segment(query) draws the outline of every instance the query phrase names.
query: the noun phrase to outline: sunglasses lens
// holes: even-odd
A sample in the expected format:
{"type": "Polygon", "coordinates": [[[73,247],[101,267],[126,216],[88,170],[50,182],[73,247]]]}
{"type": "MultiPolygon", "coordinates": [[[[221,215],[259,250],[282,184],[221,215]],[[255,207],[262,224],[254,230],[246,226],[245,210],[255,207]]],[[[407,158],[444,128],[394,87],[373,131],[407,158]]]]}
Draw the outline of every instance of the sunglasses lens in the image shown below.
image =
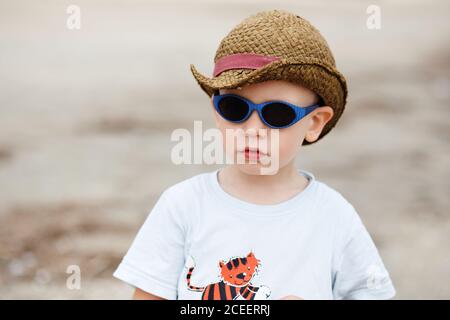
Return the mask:
{"type": "Polygon", "coordinates": [[[246,102],[236,97],[228,96],[229,97],[224,97],[220,100],[218,104],[218,108],[222,116],[226,119],[230,121],[239,121],[243,120],[248,113],[249,108],[246,102]]]}
{"type": "Polygon", "coordinates": [[[296,117],[296,113],[290,106],[280,103],[271,103],[264,106],[262,111],[262,115],[264,119],[270,126],[275,127],[284,127],[290,125],[294,121],[296,117]]]}

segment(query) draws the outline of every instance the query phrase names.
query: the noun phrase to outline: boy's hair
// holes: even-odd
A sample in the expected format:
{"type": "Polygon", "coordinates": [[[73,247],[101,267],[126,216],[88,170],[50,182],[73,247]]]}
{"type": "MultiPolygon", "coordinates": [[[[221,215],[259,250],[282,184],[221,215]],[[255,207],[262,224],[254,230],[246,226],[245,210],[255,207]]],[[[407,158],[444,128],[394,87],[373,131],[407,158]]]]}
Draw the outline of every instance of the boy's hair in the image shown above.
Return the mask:
{"type": "Polygon", "coordinates": [[[333,128],[344,111],[347,97],[347,85],[344,76],[337,70],[334,58],[327,43],[318,30],[302,17],[285,11],[277,10],[260,12],[247,18],[231,30],[229,34],[221,41],[214,58],[215,65],[213,77],[207,77],[198,72],[195,67],[191,64],[190,68],[196,80],[204,92],[210,96],[217,90],[223,88],[236,88],[269,80],[285,80],[303,85],[316,93],[322,100],[322,105],[327,105],[333,108],[334,116],[325,126],[317,140],[313,142],[303,141],[304,145],[312,144],[319,140],[333,128]]]}

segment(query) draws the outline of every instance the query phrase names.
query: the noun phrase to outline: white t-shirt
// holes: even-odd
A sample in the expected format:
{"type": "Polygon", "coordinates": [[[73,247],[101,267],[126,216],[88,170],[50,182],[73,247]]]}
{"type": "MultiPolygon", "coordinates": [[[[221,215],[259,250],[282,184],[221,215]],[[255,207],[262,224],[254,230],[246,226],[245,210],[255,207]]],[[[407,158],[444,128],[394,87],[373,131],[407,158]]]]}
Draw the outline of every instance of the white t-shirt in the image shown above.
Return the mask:
{"type": "Polygon", "coordinates": [[[353,206],[338,192],[316,179],[310,172],[298,170],[309,179],[308,187],[292,198],[276,205],[259,205],[243,201],[225,192],[219,184],[216,171],[200,174],[176,184],[165,190],[143,224],[130,248],[115,272],[114,276],[135,287],[167,299],[279,299],[288,295],[295,295],[307,299],[387,299],[395,296],[395,290],[374,244],[353,206]]]}

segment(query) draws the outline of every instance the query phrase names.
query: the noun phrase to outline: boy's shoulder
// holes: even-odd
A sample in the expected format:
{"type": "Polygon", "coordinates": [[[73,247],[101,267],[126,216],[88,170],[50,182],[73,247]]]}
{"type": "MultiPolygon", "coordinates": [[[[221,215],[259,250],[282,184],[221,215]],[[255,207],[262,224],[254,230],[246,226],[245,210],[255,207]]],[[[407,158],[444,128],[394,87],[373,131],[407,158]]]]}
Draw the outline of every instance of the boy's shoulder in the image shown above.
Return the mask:
{"type": "Polygon", "coordinates": [[[351,205],[350,203],[344,195],[336,189],[332,187],[328,184],[322,181],[318,180],[316,180],[317,187],[317,191],[322,199],[323,200],[329,200],[331,204],[332,203],[336,204],[337,203],[341,205],[351,205]]]}
{"type": "Polygon", "coordinates": [[[318,204],[322,211],[327,212],[331,215],[337,219],[341,220],[346,220],[350,223],[350,220],[357,221],[360,219],[356,209],[342,193],[324,182],[316,180],[316,200],[318,204]]]}
{"type": "Polygon", "coordinates": [[[207,185],[208,181],[211,177],[216,171],[211,171],[198,174],[180,181],[168,187],[163,191],[163,195],[172,199],[177,198],[182,198],[184,199],[193,197],[197,197],[207,190],[207,185]]]}

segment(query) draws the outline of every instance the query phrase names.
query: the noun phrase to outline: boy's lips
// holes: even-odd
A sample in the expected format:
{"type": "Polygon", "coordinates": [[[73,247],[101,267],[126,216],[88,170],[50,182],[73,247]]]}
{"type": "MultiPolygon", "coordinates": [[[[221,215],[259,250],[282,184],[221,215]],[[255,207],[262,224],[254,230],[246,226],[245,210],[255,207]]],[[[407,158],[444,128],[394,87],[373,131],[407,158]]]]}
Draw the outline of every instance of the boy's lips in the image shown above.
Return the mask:
{"type": "Polygon", "coordinates": [[[253,148],[247,147],[242,151],[239,151],[244,153],[245,159],[250,160],[259,160],[261,156],[265,156],[268,155],[257,148],[253,148]]]}

